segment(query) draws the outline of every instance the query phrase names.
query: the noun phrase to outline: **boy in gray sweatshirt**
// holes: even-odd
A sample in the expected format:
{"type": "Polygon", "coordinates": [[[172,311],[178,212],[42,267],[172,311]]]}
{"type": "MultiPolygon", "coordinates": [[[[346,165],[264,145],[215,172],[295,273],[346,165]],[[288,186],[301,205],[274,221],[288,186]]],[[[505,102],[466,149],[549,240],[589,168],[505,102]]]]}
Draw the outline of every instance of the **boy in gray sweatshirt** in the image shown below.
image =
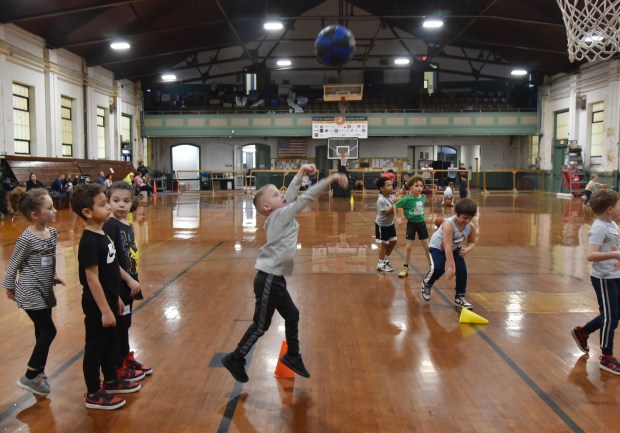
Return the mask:
{"type": "Polygon", "coordinates": [[[265,185],[256,192],[253,202],[258,212],[267,217],[264,224],[266,235],[266,243],[261,247],[255,266],[257,273],[254,280],[255,308],[252,323],[241,339],[236,349],[222,358],[222,363],[237,381],[246,383],[249,379],[245,370],[245,358],[255,343],[268,330],[275,310],[285,319],[285,329],[288,351],[279,361],[301,376],[309,378],[310,374],[304,366],[299,350],[298,330],[299,312],[287,289],[285,277],[293,274],[299,224],[295,218],[297,213],[301,211],[323,191],[327,185],[337,182],[344,188],[348,186],[348,178],[342,174],[333,174],[309,188],[298,196],[303,177],[317,172],[315,164],[308,164],[302,166],[283,195],[275,185],[265,185]]]}

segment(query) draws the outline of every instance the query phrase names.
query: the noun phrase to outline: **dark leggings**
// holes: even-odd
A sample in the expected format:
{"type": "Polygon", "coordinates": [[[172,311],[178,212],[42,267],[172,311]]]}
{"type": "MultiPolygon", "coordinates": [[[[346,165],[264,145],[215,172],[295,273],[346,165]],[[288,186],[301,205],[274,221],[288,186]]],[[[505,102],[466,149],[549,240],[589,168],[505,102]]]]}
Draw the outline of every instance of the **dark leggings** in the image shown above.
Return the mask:
{"type": "Polygon", "coordinates": [[[40,310],[24,310],[33,322],[34,322],[36,343],[31,356],[28,362],[28,367],[31,369],[38,370],[42,368],[46,365],[50,347],[56,335],[57,331],[52,319],[52,309],[50,308],[40,310]]]}

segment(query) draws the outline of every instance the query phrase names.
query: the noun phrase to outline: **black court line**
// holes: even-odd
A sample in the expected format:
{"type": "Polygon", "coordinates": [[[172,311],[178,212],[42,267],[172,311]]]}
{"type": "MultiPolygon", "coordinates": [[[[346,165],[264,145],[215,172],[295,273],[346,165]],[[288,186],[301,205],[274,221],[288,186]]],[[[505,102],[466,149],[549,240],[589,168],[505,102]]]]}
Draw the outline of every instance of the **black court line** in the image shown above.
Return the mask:
{"type": "MultiPolygon", "coordinates": [[[[241,396],[241,392],[244,384],[235,380],[235,383],[230,393],[230,398],[223,413],[222,418],[218,427],[217,433],[228,433],[238,403],[241,396]]],[[[256,345],[255,344],[245,357],[248,365],[252,358],[256,345]]]]}
{"type": "MultiPolygon", "coordinates": [[[[525,373],[514,360],[495,343],[492,338],[483,332],[479,327],[474,324],[468,324],[473,328],[477,335],[485,341],[489,346],[519,377],[573,432],[578,433],[585,433],[585,431],[547,394],[538,386],[536,382],[525,373]]],[[[455,308],[456,313],[459,314],[459,310],[441,290],[435,290],[447,305],[455,308]]],[[[420,277],[424,276],[415,265],[410,265],[420,277]]]]}
{"type": "MultiPolygon", "coordinates": [[[[211,254],[214,250],[221,246],[223,242],[220,242],[211,248],[199,258],[193,262],[185,269],[176,275],[155,292],[142,302],[137,308],[133,309],[132,314],[136,313],[160,295],[165,290],[194,267],[205,258],[211,254]]],[[[4,412],[0,413],[0,422],[4,422],[14,411],[21,410],[26,403],[32,399],[31,393],[28,393],[21,398],[9,404],[9,406],[4,412]]],[[[83,357],[84,349],[82,349],[63,364],[51,374],[49,376],[50,379],[54,379],[67,370],[73,364],[83,357]]]]}

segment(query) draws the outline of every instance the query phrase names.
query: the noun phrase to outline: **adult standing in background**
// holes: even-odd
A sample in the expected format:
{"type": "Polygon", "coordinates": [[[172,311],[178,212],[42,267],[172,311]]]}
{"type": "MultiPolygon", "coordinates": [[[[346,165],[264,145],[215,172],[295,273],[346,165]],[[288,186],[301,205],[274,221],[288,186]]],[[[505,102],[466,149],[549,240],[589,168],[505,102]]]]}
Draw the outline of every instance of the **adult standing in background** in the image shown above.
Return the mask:
{"type": "Polygon", "coordinates": [[[455,185],[459,183],[457,180],[458,170],[454,165],[454,163],[450,163],[450,165],[448,169],[448,173],[447,175],[448,179],[446,185],[450,183],[448,182],[453,182],[455,185]]]}
{"type": "Polygon", "coordinates": [[[30,173],[30,177],[28,181],[26,183],[26,189],[27,191],[32,189],[39,188],[45,188],[43,184],[39,181],[38,182],[37,177],[35,173],[30,173]]]}
{"type": "Polygon", "coordinates": [[[459,170],[458,174],[460,183],[459,190],[460,198],[466,198],[468,194],[468,188],[467,190],[468,184],[468,172],[466,168],[464,163],[460,163],[459,170]]]}

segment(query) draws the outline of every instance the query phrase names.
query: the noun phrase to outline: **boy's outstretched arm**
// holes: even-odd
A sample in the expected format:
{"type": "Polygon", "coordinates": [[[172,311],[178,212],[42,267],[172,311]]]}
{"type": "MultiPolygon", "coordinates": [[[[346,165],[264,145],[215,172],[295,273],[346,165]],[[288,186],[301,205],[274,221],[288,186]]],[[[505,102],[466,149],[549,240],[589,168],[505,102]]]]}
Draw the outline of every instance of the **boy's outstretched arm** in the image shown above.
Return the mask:
{"type": "Polygon", "coordinates": [[[317,170],[315,164],[305,164],[300,167],[298,172],[293,179],[287,188],[285,195],[285,200],[287,203],[291,203],[297,199],[297,195],[301,187],[302,183],[302,179],[304,175],[309,175],[314,174],[317,170]]]}

